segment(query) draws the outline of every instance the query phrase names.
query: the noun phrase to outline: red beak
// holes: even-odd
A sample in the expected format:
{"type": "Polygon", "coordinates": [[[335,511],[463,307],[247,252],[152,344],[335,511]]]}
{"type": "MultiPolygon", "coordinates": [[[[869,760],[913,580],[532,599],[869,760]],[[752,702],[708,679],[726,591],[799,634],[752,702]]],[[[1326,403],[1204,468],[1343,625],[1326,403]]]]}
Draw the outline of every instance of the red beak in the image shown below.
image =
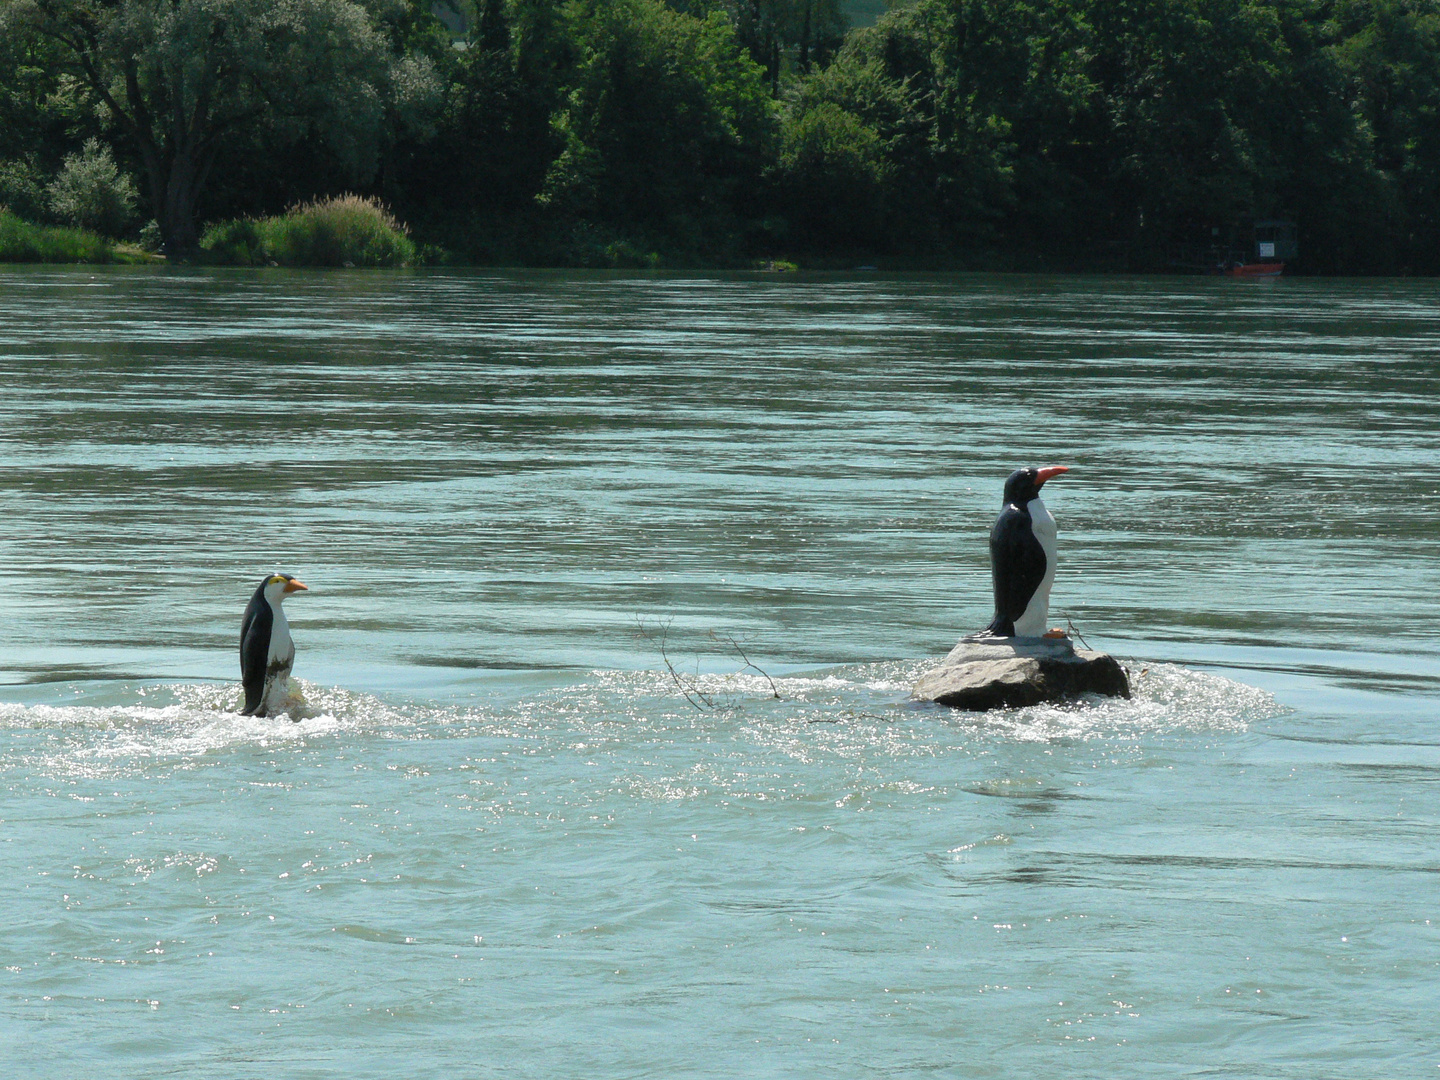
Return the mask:
{"type": "Polygon", "coordinates": [[[1037,488],[1053,477],[1070,471],[1068,466],[1050,466],[1048,467],[1043,467],[1037,470],[1037,480],[1036,484],[1037,488]]]}
{"type": "Polygon", "coordinates": [[[298,591],[308,591],[308,587],[297,579],[292,579],[286,583],[282,591],[287,594],[298,591]]]}

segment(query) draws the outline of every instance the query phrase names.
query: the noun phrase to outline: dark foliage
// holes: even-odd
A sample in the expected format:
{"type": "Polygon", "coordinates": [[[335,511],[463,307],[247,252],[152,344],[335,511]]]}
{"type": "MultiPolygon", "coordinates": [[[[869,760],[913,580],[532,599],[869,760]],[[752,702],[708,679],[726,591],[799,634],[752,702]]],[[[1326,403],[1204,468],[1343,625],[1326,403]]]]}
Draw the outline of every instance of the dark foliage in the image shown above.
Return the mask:
{"type": "MultiPolygon", "coordinates": [[[[455,0],[440,7],[418,0],[308,0],[315,12],[339,19],[370,49],[367,69],[323,69],[336,84],[363,88],[372,104],[344,114],[250,58],[251,78],[272,80],[282,111],[236,97],[235,120],[192,150],[202,182],[176,196],[155,163],[169,144],[102,100],[104,87],[77,74],[48,0],[0,0],[0,202],[30,220],[55,220],[53,188],[66,161],[95,135],[109,141],[121,166],[142,179],[140,212],[180,236],[191,204],[202,221],[263,217],[350,189],[381,198],[423,243],[464,261],[617,266],[743,264],[755,258],[964,266],[1143,269],[1204,265],[1223,256],[1257,219],[1297,222],[1303,272],[1440,273],[1440,0],[915,0],[895,5],[875,26],[846,33],[836,0],[455,0]]],[[[93,55],[119,64],[119,37],[93,55]]],[[[156,88],[170,76],[157,67],[143,69],[156,88]]]]}

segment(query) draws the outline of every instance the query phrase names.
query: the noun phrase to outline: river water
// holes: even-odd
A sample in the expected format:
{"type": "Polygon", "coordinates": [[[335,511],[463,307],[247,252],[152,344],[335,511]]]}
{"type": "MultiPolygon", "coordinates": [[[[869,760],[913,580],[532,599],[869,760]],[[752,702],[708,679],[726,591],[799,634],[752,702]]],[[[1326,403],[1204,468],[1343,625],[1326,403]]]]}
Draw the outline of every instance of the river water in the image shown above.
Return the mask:
{"type": "Polygon", "coordinates": [[[0,272],[0,1069],[6,1077],[1015,1077],[1420,1077],[1440,1068],[1440,611],[1440,289],[1434,282],[933,276],[734,277],[529,273],[207,272],[22,268],[0,272]],[[972,715],[907,701],[918,674],[990,615],[986,534],[1011,468],[1053,462],[1073,468],[1045,488],[1062,546],[1051,617],[1130,666],[1135,699],[972,715]],[[297,720],[238,717],[238,623],[250,592],[272,569],[299,575],[312,590],[286,602],[297,647],[297,720]]]}

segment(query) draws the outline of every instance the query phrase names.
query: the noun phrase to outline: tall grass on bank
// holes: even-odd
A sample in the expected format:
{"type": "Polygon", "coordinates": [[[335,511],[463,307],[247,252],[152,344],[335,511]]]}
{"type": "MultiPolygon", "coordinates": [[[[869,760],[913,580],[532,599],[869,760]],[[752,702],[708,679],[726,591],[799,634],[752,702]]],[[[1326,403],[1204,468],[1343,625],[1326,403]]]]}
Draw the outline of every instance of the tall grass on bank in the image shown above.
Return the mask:
{"type": "Polygon", "coordinates": [[[74,228],[41,226],[22,219],[0,207],[0,262],[19,263],[107,263],[118,261],[113,245],[94,233],[74,228]]]}
{"type": "Polygon", "coordinates": [[[278,217],[233,220],[208,227],[200,240],[204,261],[222,265],[253,266],[275,264],[294,267],[396,267],[414,264],[418,252],[406,229],[378,200],[349,194],[300,204],[278,217]]]}

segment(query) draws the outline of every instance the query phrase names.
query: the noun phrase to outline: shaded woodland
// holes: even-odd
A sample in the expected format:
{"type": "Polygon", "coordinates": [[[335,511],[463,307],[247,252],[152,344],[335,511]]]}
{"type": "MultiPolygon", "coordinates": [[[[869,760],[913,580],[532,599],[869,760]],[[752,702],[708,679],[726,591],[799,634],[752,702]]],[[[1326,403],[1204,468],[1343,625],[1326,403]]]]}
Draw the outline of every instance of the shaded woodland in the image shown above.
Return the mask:
{"type": "Polygon", "coordinates": [[[1434,273],[1440,270],[1440,0],[915,0],[892,7],[874,26],[850,29],[836,0],[464,0],[445,7],[409,0],[0,0],[0,205],[18,217],[140,238],[178,258],[196,257],[205,224],[264,217],[316,198],[348,192],[380,199],[430,258],[491,264],[585,266],[739,266],[776,258],[804,264],[1143,270],[1200,264],[1261,218],[1296,222],[1304,273],[1434,273]]]}

